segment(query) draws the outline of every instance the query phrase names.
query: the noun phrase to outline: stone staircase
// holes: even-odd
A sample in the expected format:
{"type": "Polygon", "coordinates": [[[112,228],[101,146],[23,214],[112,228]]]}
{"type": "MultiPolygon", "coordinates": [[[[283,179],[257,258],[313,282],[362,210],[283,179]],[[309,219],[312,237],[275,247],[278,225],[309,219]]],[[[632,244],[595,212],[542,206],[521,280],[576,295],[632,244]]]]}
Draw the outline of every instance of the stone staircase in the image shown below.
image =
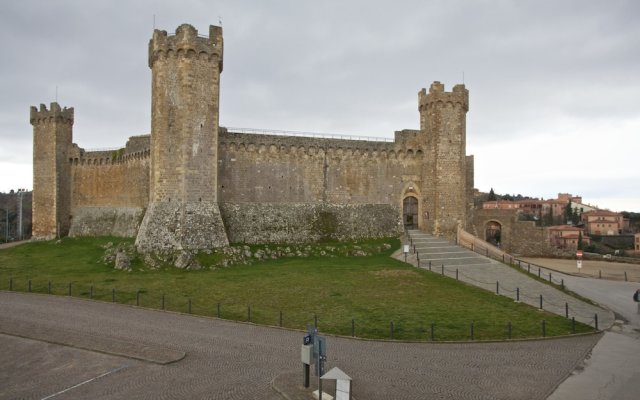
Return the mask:
{"type": "Polygon", "coordinates": [[[466,266],[492,263],[490,259],[455,244],[446,240],[423,232],[419,230],[408,230],[407,233],[410,239],[411,247],[410,254],[419,257],[421,266],[427,266],[430,261],[433,267],[445,265],[445,267],[466,266]]]}

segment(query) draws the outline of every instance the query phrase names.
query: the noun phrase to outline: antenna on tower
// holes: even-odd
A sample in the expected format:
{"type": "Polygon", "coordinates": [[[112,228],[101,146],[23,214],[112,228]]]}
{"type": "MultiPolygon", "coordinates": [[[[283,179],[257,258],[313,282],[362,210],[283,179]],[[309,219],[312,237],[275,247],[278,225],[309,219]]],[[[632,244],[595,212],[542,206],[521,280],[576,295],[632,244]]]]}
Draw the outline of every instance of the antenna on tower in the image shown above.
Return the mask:
{"type": "Polygon", "coordinates": [[[219,27],[220,26],[222,26],[222,20],[221,16],[218,16],[219,27]]]}
{"type": "Polygon", "coordinates": [[[156,17],[154,13],[153,15],[153,28],[155,31],[156,25],[156,20],[155,22],[156,17]]]}

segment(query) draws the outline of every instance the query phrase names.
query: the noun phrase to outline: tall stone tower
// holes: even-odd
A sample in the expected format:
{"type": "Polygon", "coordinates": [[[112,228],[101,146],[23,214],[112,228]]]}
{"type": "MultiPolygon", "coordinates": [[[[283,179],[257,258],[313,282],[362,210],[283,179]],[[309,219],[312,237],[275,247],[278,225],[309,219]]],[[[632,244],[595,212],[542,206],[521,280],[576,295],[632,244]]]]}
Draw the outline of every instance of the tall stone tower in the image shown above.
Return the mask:
{"type": "Polygon", "coordinates": [[[219,81],[223,63],[223,40],[221,27],[210,26],[208,38],[199,36],[197,30],[190,25],[184,24],[177,28],[175,35],[169,36],[166,31],[155,30],[149,45],[149,66],[152,71],[152,117],[151,140],[150,201],[136,240],[137,249],[144,252],[203,249],[223,246],[228,244],[217,201],[218,132],[219,128],[219,81]]]}
{"type": "Polygon", "coordinates": [[[459,224],[463,227],[467,226],[469,185],[473,185],[473,182],[467,182],[468,178],[466,150],[466,115],[469,103],[468,90],[461,84],[454,86],[453,92],[446,92],[443,84],[437,81],[431,84],[428,94],[424,88],[419,93],[420,128],[426,139],[429,151],[425,165],[425,175],[431,182],[427,184],[428,189],[424,195],[424,204],[430,215],[426,225],[427,230],[435,234],[448,236],[455,233],[459,224]]]}
{"type": "Polygon", "coordinates": [[[74,108],[61,108],[58,103],[52,102],[48,111],[45,105],[41,103],[39,111],[36,107],[31,107],[30,114],[30,122],[33,126],[33,194],[32,205],[33,237],[39,239],[51,239],[57,236],[66,236],[69,232],[71,200],[69,151],[72,141],[72,128],[74,121],[74,108]]]}

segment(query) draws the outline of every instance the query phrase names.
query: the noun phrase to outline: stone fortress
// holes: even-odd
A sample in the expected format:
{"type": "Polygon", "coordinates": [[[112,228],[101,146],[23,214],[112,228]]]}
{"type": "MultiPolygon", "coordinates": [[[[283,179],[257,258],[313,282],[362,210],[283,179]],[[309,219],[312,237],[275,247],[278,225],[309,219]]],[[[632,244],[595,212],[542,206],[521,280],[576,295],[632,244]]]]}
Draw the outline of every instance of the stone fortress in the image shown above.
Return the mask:
{"type": "Polygon", "coordinates": [[[30,118],[34,134],[33,233],[34,238],[52,238],[56,236],[112,235],[135,237],[138,251],[145,252],[210,249],[233,243],[267,243],[310,242],[325,239],[355,239],[395,235],[407,227],[449,237],[454,236],[459,225],[465,229],[470,223],[473,204],[473,156],[466,156],[466,114],[468,110],[468,92],[464,85],[456,85],[450,93],[438,81],[417,93],[421,129],[396,131],[394,141],[292,136],[235,131],[219,126],[220,75],[223,69],[223,39],[221,26],[210,26],[208,38],[201,36],[193,26],[183,24],[171,35],[156,29],[149,44],[148,62],[152,73],[152,102],[151,135],[131,136],[123,148],[113,151],[86,151],[73,142],[74,110],[52,103],[50,107],[31,108],[30,118]]]}

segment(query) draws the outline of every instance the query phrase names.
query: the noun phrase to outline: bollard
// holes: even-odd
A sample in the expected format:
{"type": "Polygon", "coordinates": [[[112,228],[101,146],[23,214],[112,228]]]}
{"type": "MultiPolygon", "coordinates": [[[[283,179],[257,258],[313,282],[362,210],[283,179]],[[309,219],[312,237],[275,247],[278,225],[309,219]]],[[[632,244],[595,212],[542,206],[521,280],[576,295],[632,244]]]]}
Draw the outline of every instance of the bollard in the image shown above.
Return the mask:
{"type": "Polygon", "coordinates": [[[508,339],[512,339],[512,324],[510,320],[508,323],[508,339]]]}
{"type": "Polygon", "coordinates": [[[496,281],[496,295],[499,295],[499,281],[496,281]]]}
{"type": "Polygon", "coordinates": [[[72,284],[71,282],[69,283],[68,296],[72,296],[72,284]]]}
{"type": "Polygon", "coordinates": [[[596,312],[595,317],[595,329],[597,332],[598,328],[598,315],[596,312]]]}
{"type": "Polygon", "coordinates": [[[279,326],[282,327],[283,319],[283,314],[281,310],[279,313],[279,326]]]}
{"type": "Polygon", "coordinates": [[[470,332],[471,340],[474,340],[474,323],[472,320],[470,327],[470,332]]]}
{"type": "Polygon", "coordinates": [[[564,279],[561,279],[561,288],[564,289],[565,288],[564,285],[564,279]]]}
{"type": "Polygon", "coordinates": [[[112,288],[112,302],[115,303],[115,288],[112,288]]]}
{"type": "Polygon", "coordinates": [[[546,337],[546,321],[544,320],[542,320],[542,337],[546,337]]]}
{"type": "Polygon", "coordinates": [[[540,298],[540,305],[539,307],[542,311],[543,307],[543,297],[541,293],[540,298]]]}
{"type": "Polygon", "coordinates": [[[553,273],[549,272],[549,282],[552,283],[552,274],[553,273]]]}
{"type": "Polygon", "coordinates": [[[572,317],[572,333],[575,334],[576,332],[576,330],[575,317],[572,317]]]}
{"type": "Polygon", "coordinates": [[[189,298],[188,301],[188,313],[191,314],[192,310],[192,305],[191,298],[189,298]]]}
{"type": "Polygon", "coordinates": [[[569,306],[567,301],[565,304],[565,318],[568,318],[569,310],[569,306]]]}
{"type": "Polygon", "coordinates": [[[393,341],[394,337],[394,324],[392,320],[390,323],[390,337],[393,341]]]}
{"type": "Polygon", "coordinates": [[[51,281],[48,281],[48,294],[51,294],[51,281]]]}
{"type": "Polygon", "coordinates": [[[538,268],[538,277],[541,278],[541,270],[542,269],[538,268]]]}
{"type": "Polygon", "coordinates": [[[413,249],[414,255],[416,252],[416,247],[417,246],[413,245],[413,249]]]}
{"type": "Polygon", "coordinates": [[[162,294],[161,305],[161,309],[164,310],[165,310],[165,294],[162,294]]]}
{"type": "Polygon", "coordinates": [[[248,322],[251,322],[251,307],[252,306],[248,305],[248,322]]]}
{"type": "Polygon", "coordinates": [[[434,341],[435,325],[435,324],[433,321],[431,324],[430,331],[431,341],[434,341]]]}
{"type": "Polygon", "coordinates": [[[31,292],[32,291],[31,287],[32,289],[32,284],[31,280],[28,280],[28,292],[31,292]]]}
{"type": "Polygon", "coordinates": [[[217,314],[216,312],[217,318],[220,318],[221,313],[220,312],[220,303],[217,303],[217,314]]]}
{"type": "Polygon", "coordinates": [[[420,260],[418,257],[417,262],[417,267],[420,268],[420,260]]]}
{"type": "Polygon", "coordinates": [[[459,271],[457,267],[456,270],[456,280],[459,280],[459,271]]]}
{"type": "Polygon", "coordinates": [[[351,321],[351,336],[354,337],[355,337],[355,321],[353,318],[351,321]]]}
{"type": "Polygon", "coordinates": [[[627,275],[627,271],[624,271],[625,281],[628,281],[627,275]]]}
{"type": "Polygon", "coordinates": [[[516,292],[516,301],[519,302],[520,300],[520,292],[519,287],[517,287],[516,292]]]}
{"type": "Polygon", "coordinates": [[[527,271],[530,275],[530,264],[528,264],[527,271]]]}
{"type": "Polygon", "coordinates": [[[444,264],[442,264],[441,269],[442,276],[443,275],[445,275],[444,268],[444,264]]]}
{"type": "Polygon", "coordinates": [[[138,289],[136,292],[136,306],[139,306],[139,296],[140,292],[138,289]]]}

